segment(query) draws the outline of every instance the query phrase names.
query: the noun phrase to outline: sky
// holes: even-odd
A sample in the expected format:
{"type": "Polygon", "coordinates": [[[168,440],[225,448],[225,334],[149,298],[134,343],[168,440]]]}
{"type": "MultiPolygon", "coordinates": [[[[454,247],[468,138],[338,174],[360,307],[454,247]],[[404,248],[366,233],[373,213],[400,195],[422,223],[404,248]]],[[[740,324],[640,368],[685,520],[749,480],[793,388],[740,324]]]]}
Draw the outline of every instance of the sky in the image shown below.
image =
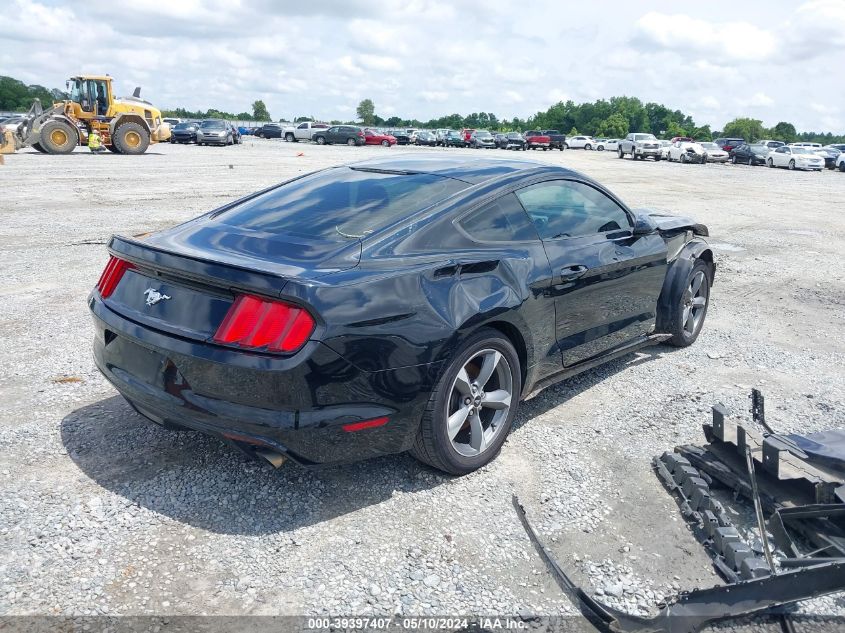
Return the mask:
{"type": "Polygon", "coordinates": [[[353,120],[360,99],[372,98],[378,115],[425,120],[450,113],[492,112],[501,118],[523,118],[563,100],[586,101],[625,95],[660,103],[692,115],[698,125],[709,124],[716,130],[736,116],[752,116],[770,127],[780,121],[792,122],[801,131],[845,132],[845,0],[712,0],[697,2],[616,0],[515,2],[500,0],[295,0],[174,0],[136,4],[107,1],[3,0],[3,26],[0,30],[0,74],[54,88],[76,73],[107,73],[115,77],[118,94],[130,94],[135,86],[142,85],[142,96],[161,108],[218,109],[234,112],[249,111],[254,100],[263,99],[274,119],[313,116],[319,119],[353,120]]]}

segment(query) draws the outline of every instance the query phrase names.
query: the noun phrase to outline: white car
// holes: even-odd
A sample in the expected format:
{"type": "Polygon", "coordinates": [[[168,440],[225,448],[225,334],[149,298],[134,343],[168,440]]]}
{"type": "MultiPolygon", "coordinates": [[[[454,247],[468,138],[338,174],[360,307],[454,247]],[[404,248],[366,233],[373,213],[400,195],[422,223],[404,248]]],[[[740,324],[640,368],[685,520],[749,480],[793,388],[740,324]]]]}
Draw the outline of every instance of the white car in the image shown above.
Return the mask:
{"type": "Polygon", "coordinates": [[[668,153],[673,144],[670,140],[659,140],[660,150],[660,155],[663,160],[668,160],[668,153]]]}
{"type": "Polygon", "coordinates": [[[574,149],[580,149],[591,150],[596,147],[597,143],[592,137],[579,135],[567,138],[565,144],[567,148],[574,149]]]}
{"type": "Polygon", "coordinates": [[[840,172],[845,172],[845,151],[838,156],[836,160],[835,166],[840,172]]]}
{"type": "Polygon", "coordinates": [[[726,163],[729,159],[729,154],[719,147],[716,143],[710,142],[701,142],[700,145],[705,151],[707,162],[720,163],[726,163]]]}
{"type": "Polygon", "coordinates": [[[823,147],[820,143],[806,142],[797,142],[788,144],[789,147],[802,147],[815,149],[823,147]]]}
{"type": "Polygon", "coordinates": [[[754,144],[764,145],[771,150],[775,149],[786,144],[782,141],[764,139],[755,142],[754,144]]]}
{"type": "Polygon", "coordinates": [[[798,169],[810,169],[820,171],[824,168],[824,159],[813,152],[811,148],[788,146],[781,146],[769,152],[767,159],[767,167],[786,167],[791,170],[798,169]]]}
{"type": "Polygon", "coordinates": [[[596,149],[598,151],[602,151],[606,150],[611,151],[615,151],[618,149],[619,139],[605,139],[607,140],[597,142],[596,149]]]}
{"type": "Polygon", "coordinates": [[[706,163],[706,152],[700,143],[685,141],[677,141],[668,148],[667,157],[668,161],[678,161],[684,163],[697,163],[702,164],[706,163]]]}

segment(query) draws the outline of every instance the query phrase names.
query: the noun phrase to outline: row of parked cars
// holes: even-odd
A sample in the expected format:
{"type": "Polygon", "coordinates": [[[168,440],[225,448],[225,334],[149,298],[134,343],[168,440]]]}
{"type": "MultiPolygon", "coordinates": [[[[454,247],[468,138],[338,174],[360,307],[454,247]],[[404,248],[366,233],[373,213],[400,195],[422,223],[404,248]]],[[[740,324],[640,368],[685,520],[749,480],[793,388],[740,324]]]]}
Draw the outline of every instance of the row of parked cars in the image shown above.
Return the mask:
{"type": "Polygon", "coordinates": [[[222,119],[208,119],[200,121],[183,121],[176,124],[171,128],[171,137],[170,142],[174,144],[178,143],[182,144],[195,143],[199,145],[233,145],[242,143],[242,132],[230,122],[222,119]]]}
{"type": "Polygon", "coordinates": [[[801,142],[788,144],[781,141],[764,139],[749,144],[743,138],[719,138],[712,142],[704,141],[698,142],[688,137],[676,137],[668,141],[656,139],[653,134],[635,133],[622,140],[612,139],[606,142],[603,149],[615,149],[619,158],[629,155],[635,160],[646,159],[676,161],[684,163],[703,164],[714,162],[754,165],[765,165],[772,168],[779,167],[820,171],[825,168],[845,170],[845,144],[834,144],[823,146],[818,143],[801,142]]]}

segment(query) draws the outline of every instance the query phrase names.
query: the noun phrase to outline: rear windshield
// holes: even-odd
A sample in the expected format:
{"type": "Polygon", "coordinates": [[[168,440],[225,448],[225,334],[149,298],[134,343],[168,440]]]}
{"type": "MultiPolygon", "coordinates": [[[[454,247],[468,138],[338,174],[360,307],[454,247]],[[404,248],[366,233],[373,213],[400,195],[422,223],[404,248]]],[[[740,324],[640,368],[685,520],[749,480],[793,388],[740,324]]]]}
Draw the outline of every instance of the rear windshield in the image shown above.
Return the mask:
{"type": "Polygon", "coordinates": [[[214,221],[232,226],[274,234],[284,233],[337,241],[362,238],[376,230],[432,205],[468,187],[467,183],[454,179],[428,174],[386,173],[357,168],[341,167],[306,176],[240,205],[217,216],[214,221]]]}

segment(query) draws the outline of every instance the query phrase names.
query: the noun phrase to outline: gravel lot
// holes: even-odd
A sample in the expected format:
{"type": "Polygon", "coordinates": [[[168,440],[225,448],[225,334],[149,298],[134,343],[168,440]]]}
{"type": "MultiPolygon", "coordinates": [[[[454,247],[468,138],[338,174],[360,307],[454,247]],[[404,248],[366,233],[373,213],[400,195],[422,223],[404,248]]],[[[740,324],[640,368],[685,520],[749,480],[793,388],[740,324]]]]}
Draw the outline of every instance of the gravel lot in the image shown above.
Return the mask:
{"type": "MultiPolygon", "coordinates": [[[[719,583],[705,554],[687,530],[675,504],[650,470],[651,457],[679,443],[702,443],[701,425],[716,401],[745,416],[751,385],[766,393],[770,423],[783,431],[807,431],[845,425],[845,218],[841,213],[845,173],[791,173],[759,167],[632,162],[606,152],[534,152],[518,156],[574,167],[600,180],[634,207],[649,207],[691,215],[709,225],[719,261],[711,309],[700,341],[684,351],[658,346],[559,384],[524,404],[499,458],[480,472],[457,480],[442,476],[403,455],[310,472],[289,464],[277,471],[246,460],[222,443],[196,433],[165,431],[137,416],[98,373],[90,357],[92,330],[85,299],[107,260],[104,244],[112,233],[132,234],[168,226],[297,173],[367,157],[416,151],[476,154],[474,150],[323,147],[246,138],[244,145],[224,148],[158,145],[144,156],[41,155],[29,149],[9,157],[0,169],[3,330],[0,383],[0,614],[560,614],[575,613],[529,544],[511,505],[511,495],[517,492],[549,544],[578,581],[610,603],[636,613],[653,612],[658,599],[679,589],[719,583]]],[[[845,597],[817,601],[803,608],[816,614],[845,613],[845,597]]]]}

